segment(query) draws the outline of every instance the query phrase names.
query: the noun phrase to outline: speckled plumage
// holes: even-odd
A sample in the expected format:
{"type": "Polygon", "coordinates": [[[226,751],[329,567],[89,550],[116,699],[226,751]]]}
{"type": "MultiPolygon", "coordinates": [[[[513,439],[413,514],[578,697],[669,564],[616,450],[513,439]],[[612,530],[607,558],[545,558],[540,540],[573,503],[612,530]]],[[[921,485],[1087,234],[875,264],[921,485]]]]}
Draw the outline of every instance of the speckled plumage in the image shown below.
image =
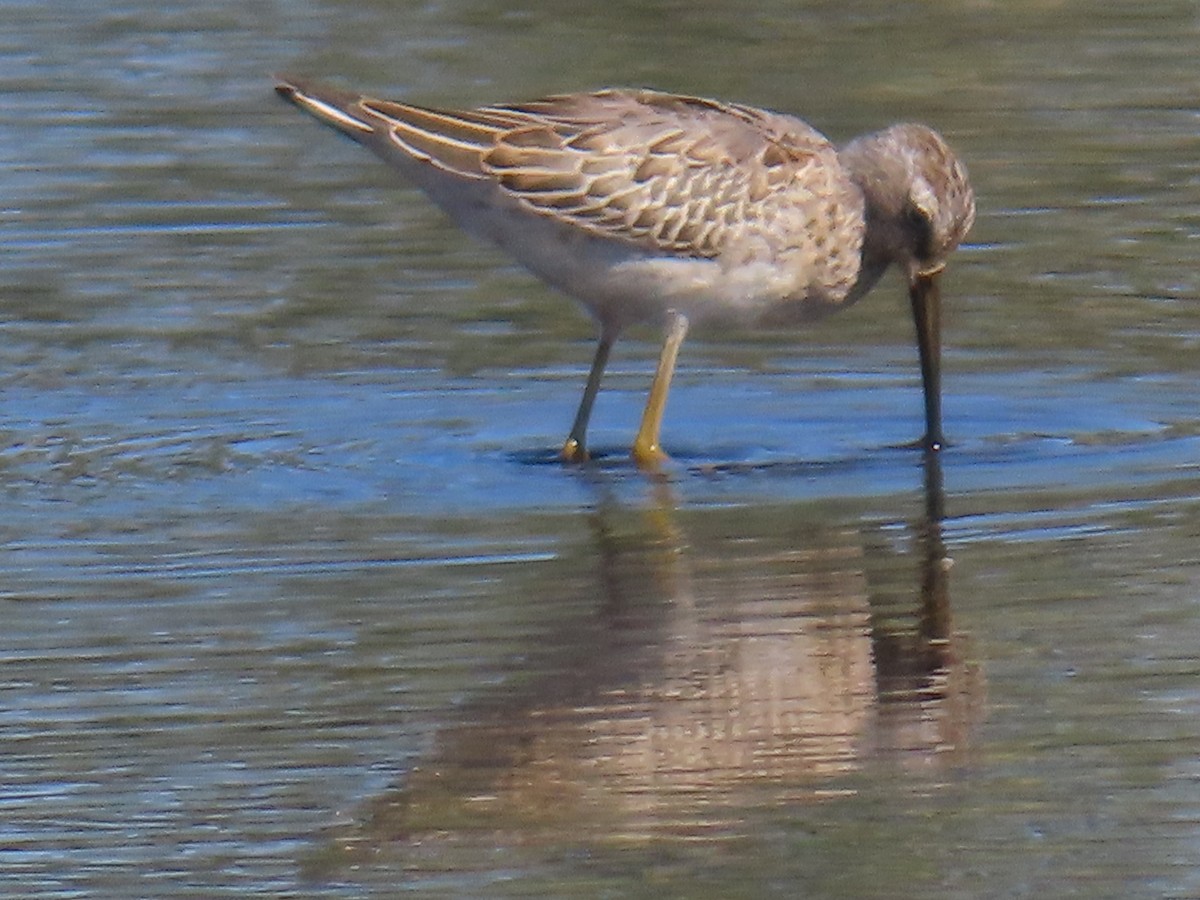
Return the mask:
{"type": "Polygon", "coordinates": [[[860,298],[892,262],[902,264],[911,282],[937,273],[974,220],[974,199],[965,171],[939,135],[921,125],[899,125],[852,142],[840,152],[822,135],[797,118],[737,104],[643,90],[610,90],[453,112],[376,99],[287,78],[277,88],[284,97],[364,144],[406,174],[465,229],[499,244],[533,272],[581,301],[600,323],[601,344],[565,455],[583,458],[583,434],[609,349],[625,326],[640,320],[669,324],[670,364],[656,379],[657,413],[648,408],[638,443],[653,443],[644,462],[661,461],[656,432],[675,354],[690,321],[725,318],[749,322],[812,318],[860,298]]]}

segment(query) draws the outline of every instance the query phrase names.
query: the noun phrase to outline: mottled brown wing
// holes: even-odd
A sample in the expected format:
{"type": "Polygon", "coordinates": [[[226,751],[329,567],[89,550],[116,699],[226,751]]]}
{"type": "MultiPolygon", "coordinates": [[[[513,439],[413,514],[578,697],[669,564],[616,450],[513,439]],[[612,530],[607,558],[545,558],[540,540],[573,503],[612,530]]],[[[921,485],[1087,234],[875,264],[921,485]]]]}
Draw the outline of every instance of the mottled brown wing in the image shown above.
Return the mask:
{"type": "Polygon", "coordinates": [[[744,106],[654,92],[613,90],[551,97],[537,101],[462,111],[440,110],[364,96],[289,77],[277,87],[281,94],[401,167],[424,164],[461,179],[492,180],[531,210],[609,238],[628,241],[648,248],[699,257],[716,257],[737,238],[773,231],[773,224],[788,217],[783,210],[806,206],[806,196],[829,196],[829,182],[838,166],[836,152],[822,135],[801,121],[744,106]]]}
{"type": "Polygon", "coordinates": [[[697,257],[716,257],[742,230],[761,226],[774,215],[773,198],[783,189],[823,175],[814,169],[836,162],[835,151],[823,136],[798,120],[735,105],[645,91],[609,91],[593,94],[559,96],[521,105],[491,107],[477,111],[476,115],[528,119],[496,134],[494,147],[483,155],[482,166],[506,190],[533,210],[606,236],[697,257]]]}

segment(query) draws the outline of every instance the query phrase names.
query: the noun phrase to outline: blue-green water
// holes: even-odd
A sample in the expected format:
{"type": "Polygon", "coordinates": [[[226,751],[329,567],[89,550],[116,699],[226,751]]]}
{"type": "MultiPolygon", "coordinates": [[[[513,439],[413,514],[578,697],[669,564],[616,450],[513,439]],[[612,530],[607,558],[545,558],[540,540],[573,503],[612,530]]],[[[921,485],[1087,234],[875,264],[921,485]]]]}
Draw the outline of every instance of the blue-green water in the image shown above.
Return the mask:
{"type": "Polygon", "coordinates": [[[1194,4],[793,4],[215,4],[176,10],[129,2],[0,5],[0,128],[2,556],[0,890],[5,896],[445,896],[1188,897],[1197,895],[1200,591],[1200,417],[1196,398],[1200,217],[1194,53],[1200,25],[1194,4]],[[684,348],[664,437],[677,462],[666,484],[641,476],[624,460],[656,356],[656,334],[638,330],[619,345],[592,424],[599,464],[582,469],[554,464],[590,359],[592,328],[575,308],[454,228],[371,156],[276,100],[269,75],[286,69],[430,103],[471,104],[615,84],[649,85],[796,111],[836,140],[904,118],[941,129],[967,161],[979,196],[980,220],[946,275],[944,493],[908,443],[920,432],[919,380],[902,285],[888,278],[864,303],[807,331],[695,334],[684,348]]]}

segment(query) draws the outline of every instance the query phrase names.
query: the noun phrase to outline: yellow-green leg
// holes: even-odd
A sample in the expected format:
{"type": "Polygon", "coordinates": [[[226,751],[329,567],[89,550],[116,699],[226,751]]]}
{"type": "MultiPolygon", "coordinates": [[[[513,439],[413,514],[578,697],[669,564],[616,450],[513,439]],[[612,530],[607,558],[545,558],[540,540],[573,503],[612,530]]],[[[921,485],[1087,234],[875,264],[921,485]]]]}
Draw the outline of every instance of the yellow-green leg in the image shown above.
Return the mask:
{"type": "Polygon", "coordinates": [[[654,470],[670,459],[660,446],[661,425],[678,353],[688,331],[688,319],[678,312],[671,312],[657,367],[641,422],[632,450],[632,456],[640,468],[654,470]]]}
{"type": "Polygon", "coordinates": [[[589,373],[582,398],[572,427],[560,455],[565,460],[573,462],[582,462],[589,458],[585,444],[586,433],[595,399],[599,389],[601,380],[617,335],[602,331],[589,373]]]}

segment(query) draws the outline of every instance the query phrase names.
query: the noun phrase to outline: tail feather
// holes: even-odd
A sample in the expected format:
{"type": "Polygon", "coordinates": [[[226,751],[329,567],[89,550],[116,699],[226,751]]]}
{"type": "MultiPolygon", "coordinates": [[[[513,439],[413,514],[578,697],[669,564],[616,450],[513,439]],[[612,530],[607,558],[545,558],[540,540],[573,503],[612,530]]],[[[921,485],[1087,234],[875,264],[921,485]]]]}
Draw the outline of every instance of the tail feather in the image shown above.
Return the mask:
{"type": "Polygon", "coordinates": [[[374,132],[375,128],[369,121],[360,115],[353,114],[362,98],[357,94],[332,88],[289,76],[278,76],[275,90],[278,94],[320,120],[356,137],[374,132]]]}
{"type": "Polygon", "coordinates": [[[484,177],[482,166],[483,157],[494,145],[500,130],[497,126],[474,121],[460,114],[408,105],[396,102],[365,99],[361,105],[386,123],[390,138],[412,157],[457,174],[473,177],[484,177]]]}
{"type": "Polygon", "coordinates": [[[515,115],[482,111],[452,112],[375,99],[290,76],[279,76],[275,90],[283,97],[320,120],[368,146],[384,159],[404,166],[415,161],[464,177],[485,179],[482,162],[484,155],[492,149],[501,133],[524,121],[515,115]]]}

